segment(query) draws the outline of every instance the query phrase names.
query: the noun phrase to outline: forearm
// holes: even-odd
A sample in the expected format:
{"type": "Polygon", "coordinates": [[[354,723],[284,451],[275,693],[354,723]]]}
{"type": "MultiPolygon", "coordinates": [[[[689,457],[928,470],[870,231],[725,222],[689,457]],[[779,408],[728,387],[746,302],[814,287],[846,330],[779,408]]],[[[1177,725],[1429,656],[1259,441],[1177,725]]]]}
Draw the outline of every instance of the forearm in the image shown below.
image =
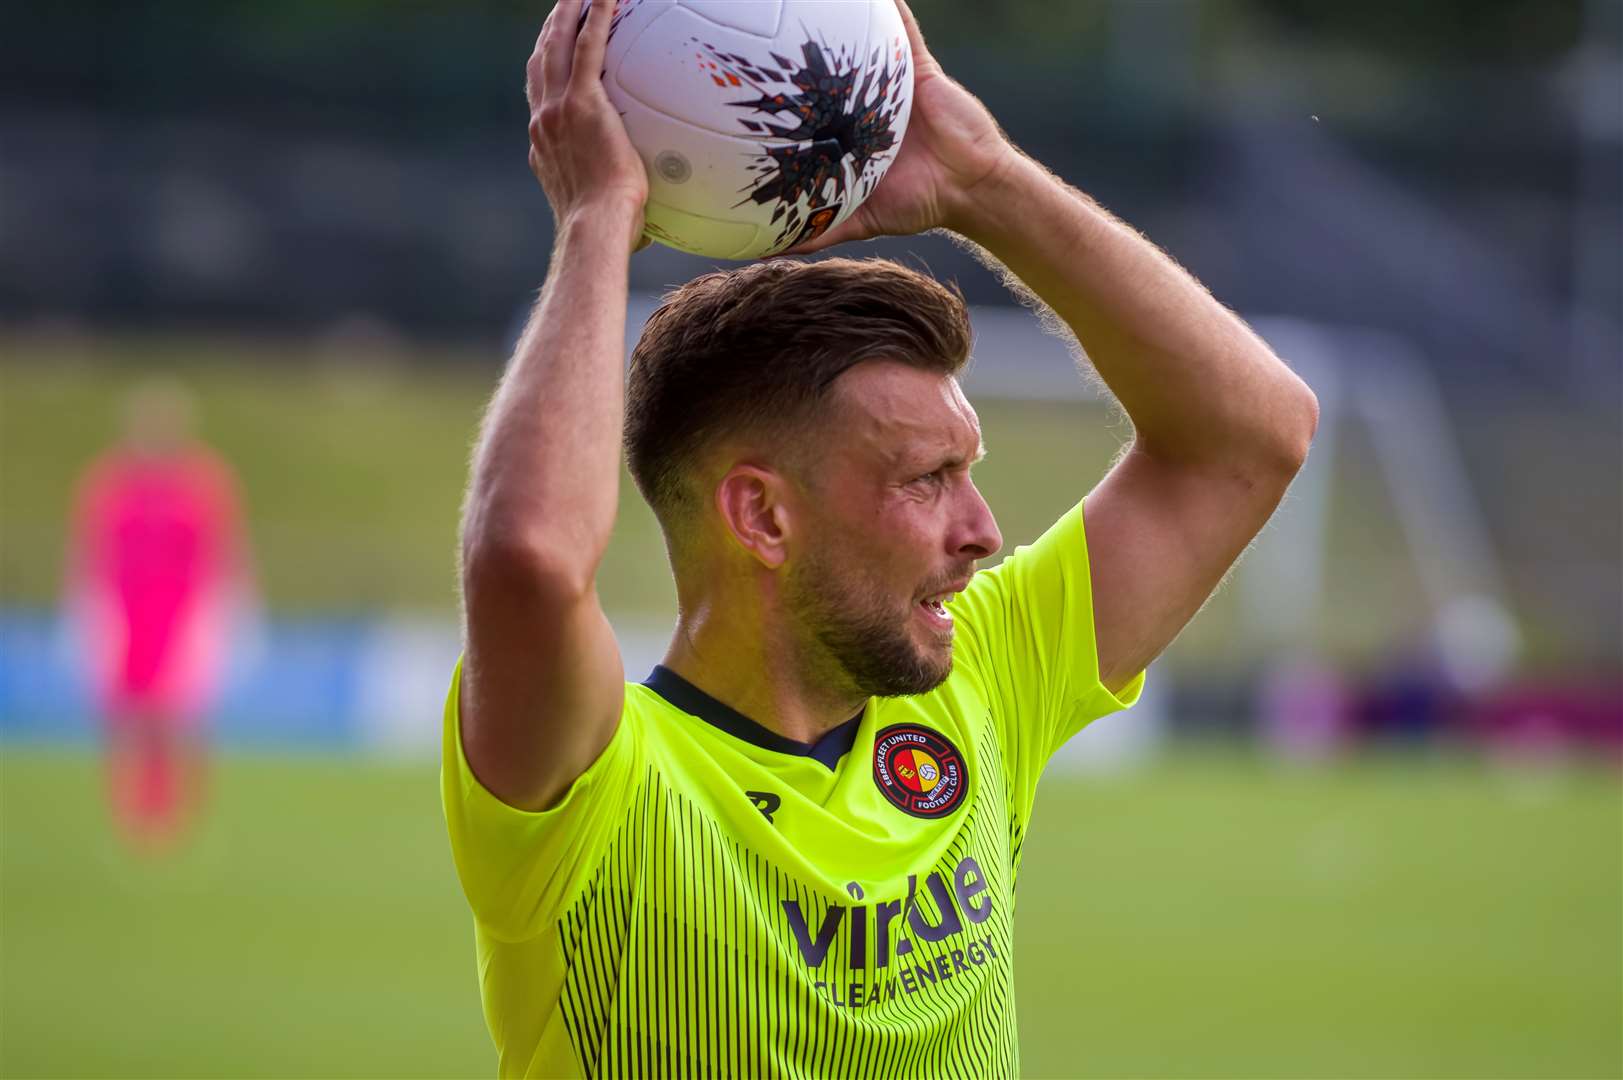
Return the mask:
{"type": "Polygon", "coordinates": [[[1023,156],[1017,156],[973,197],[960,217],[957,229],[989,252],[1071,328],[1097,371],[1134,422],[1138,448],[1168,463],[1250,462],[1292,473],[1304,455],[1316,421],[1316,404],[1310,391],[1242,321],[1216,301],[1197,281],[1142,236],[1023,156]]]}
{"type": "Polygon", "coordinates": [[[583,586],[589,584],[608,542],[617,508],[623,401],[624,345],[628,266],[625,223],[612,211],[578,215],[560,225],[548,279],[486,416],[477,448],[463,521],[463,550],[469,560],[482,550],[517,554],[583,586]]]}

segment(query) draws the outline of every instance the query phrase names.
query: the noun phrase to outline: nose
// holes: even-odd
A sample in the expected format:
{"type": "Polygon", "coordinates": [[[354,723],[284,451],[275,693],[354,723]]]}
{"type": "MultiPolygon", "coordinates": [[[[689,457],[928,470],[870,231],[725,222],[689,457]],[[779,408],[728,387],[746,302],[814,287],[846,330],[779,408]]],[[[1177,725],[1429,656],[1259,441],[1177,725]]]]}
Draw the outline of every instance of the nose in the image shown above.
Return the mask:
{"type": "Polygon", "coordinates": [[[966,495],[962,512],[960,530],[952,545],[954,554],[974,559],[988,558],[1002,547],[1002,537],[990,508],[974,484],[970,482],[965,485],[966,495]]]}

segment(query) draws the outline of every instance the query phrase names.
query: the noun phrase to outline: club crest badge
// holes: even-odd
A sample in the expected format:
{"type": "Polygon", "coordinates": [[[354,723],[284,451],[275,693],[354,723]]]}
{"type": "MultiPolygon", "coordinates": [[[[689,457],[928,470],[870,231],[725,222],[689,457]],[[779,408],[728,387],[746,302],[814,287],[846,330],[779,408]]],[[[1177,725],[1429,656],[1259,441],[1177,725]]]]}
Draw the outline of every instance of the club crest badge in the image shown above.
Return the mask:
{"type": "Polygon", "coordinates": [[[955,746],[937,731],[915,724],[899,724],[885,728],[876,734],[874,757],[874,778],[876,785],[889,802],[911,816],[928,819],[944,817],[956,810],[962,802],[967,788],[967,772],[963,756],[955,746]]]}

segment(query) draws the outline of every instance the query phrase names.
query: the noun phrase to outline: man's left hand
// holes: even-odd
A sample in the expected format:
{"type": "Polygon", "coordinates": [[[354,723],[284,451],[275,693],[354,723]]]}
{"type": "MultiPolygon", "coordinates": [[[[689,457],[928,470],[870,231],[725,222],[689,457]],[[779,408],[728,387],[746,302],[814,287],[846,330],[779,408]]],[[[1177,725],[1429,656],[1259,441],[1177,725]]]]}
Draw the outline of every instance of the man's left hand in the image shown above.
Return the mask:
{"type": "Polygon", "coordinates": [[[969,232],[974,192],[1019,155],[983,104],[946,73],[927,49],[917,23],[904,0],[895,0],[910,41],[914,71],[914,91],[909,125],[895,160],[870,198],[845,222],[814,240],[790,250],[789,254],[805,254],[844,242],[881,236],[914,234],[938,227],[969,232]]]}

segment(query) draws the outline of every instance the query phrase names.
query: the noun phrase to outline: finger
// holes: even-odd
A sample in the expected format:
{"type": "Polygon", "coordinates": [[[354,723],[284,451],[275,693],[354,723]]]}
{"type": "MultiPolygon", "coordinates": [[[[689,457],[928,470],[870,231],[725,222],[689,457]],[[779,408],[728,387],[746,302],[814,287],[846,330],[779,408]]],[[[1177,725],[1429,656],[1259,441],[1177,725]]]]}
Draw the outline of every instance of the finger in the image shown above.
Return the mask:
{"type": "Polygon", "coordinates": [[[776,257],[805,255],[831,247],[841,243],[872,238],[873,234],[860,210],[845,221],[813,239],[780,252],[776,257]]]}
{"type": "Polygon", "coordinates": [[[548,20],[549,25],[544,35],[542,63],[543,85],[543,100],[550,99],[562,93],[567,86],[572,68],[575,45],[575,32],[584,0],[560,0],[548,20]]]}
{"type": "Polygon", "coordinates": [[[543,64],[544,48],[552,18],[552,12],[544,21],[531,54],[526,64],[525,88],[527,100],[532,110],[540,103],[543,87],[543,64]]]}
{"type": "Polygon", "coordinates": [[[577,90],[584,89],[601,78],[609,31],[616,6],[615,0],[593,0],[575,46],[572,77],[572,83],[577,90]]]}
{"type": "Polygon", "coordinates": [[[929,56],[921,30],[915,17],[905,0],[895,0],[897,8],[902,19],[905,28],[916,65],[929,56]]]}

